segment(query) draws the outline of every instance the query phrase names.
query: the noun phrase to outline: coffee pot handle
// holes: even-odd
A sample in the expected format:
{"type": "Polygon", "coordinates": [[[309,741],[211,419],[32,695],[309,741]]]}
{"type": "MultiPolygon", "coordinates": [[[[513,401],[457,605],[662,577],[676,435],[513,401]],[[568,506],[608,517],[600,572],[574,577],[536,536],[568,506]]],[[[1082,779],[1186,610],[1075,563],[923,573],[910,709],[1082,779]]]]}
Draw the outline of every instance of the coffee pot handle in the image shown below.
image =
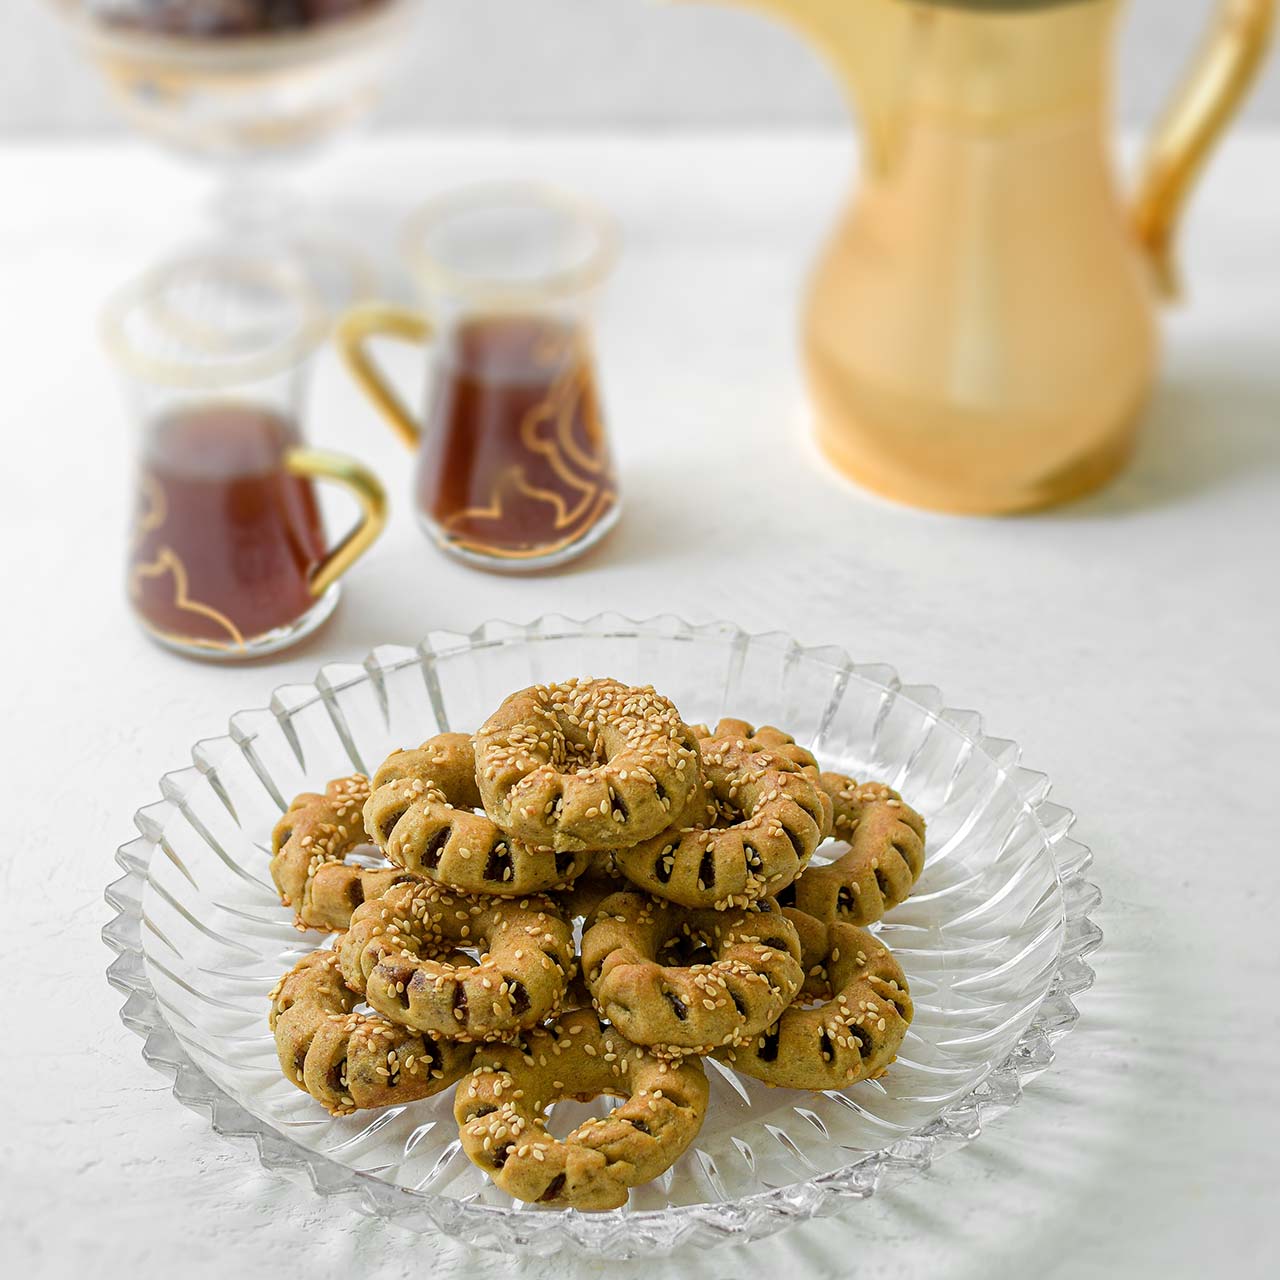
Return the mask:
{"type": "Polygon", "coordinates": [[[1153,138],[1143,167],[1133,212],[1135,230],[1150,259],[1159,287],[1166,297],[1177,297],[1181,289],[1174,257],[1174,238],[1188,197],[1211,150],[1242,103],[1268,51],[1275,13],[1275,0],[1220,0],[1218,15],[1190,73],[1175,96],[1153,138]]]}
{"type": "Polygon", "coordinates": [[[424,315],[406,308],[382,303],[368,303],[353,308],[340,319],[335,332],[336,345],[351,374],[406,445],[415,450],[420,443],[421,427],[367,349],[369,340],[376,336],[389,337],[417,345],[430,341],[434,330],[424,315]]]}

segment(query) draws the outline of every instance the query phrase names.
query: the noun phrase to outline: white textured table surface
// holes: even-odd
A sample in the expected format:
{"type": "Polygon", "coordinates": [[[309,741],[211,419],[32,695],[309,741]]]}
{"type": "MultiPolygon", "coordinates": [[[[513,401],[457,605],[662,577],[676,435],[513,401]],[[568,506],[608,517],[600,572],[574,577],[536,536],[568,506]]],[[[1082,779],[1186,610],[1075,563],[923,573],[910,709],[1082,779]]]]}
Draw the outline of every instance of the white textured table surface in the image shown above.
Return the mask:
{"type": "Polygon", "coordinates": [[[677,612],[844,645],[985,714],[989,731],[1017,739],[1079,818],[1076,835],[1094,848],[1106,938],[1082,1021],[1020,1106],[922,1178],[763,1243],[644,1266],[582,1266],[581,1274],[781,1275],[930,1277],[1274,1275],[1280,1251],[1280,1039],[1276,910],[1280,886],[1274,803],[1280,750],[1280,137],[1236,140],[1217,162],[1188,230],[1189,307],[1168,318],[1168,366],[1135,467],[1105,494],[1050,515],[996,522],[937,518],[868,501],[829,473],[808,446],[792,341],[798,280],[843,190],[850,150],[839,138],[619,140],[391,141],[344,156],[327,175],[371,225],[387,227],[410,200],[469,177],[523,171],[563,180],[601,197],[623,215],[629,248],[604,316],[601,357],[629,506],[618,532],[589,558],[559,576],[514,582],[464,571],[427,548],[410,517],[406,459],[328,359],[319,371],[312,430],[315,441],[361,454],[386,477],[397,501],[389,535],[351,579],[337,619],[281,661],[228,671],[189,663],[149,647],[126,617],[120,587],[130,444],[112,377],[94,342],[93,315],[107,291],[175,236],[174,212],[197,195],[196,180],[139,148],[0,151],[0,413],[5,445],[2,777],[15,837],[0,872],[7,912],[6,1111],[0,1122],[0,1255],[9,1274],[44,1276],[570,1276],[566,1262],[516,1264],[366,1220],[262,1171],[250,1149],[217,1138],[143,1062],[106,983],[102,892],[134,808],[155,798],[158,774],[185,763],[188,745],[327,660],[501,615],[677,612]]]}

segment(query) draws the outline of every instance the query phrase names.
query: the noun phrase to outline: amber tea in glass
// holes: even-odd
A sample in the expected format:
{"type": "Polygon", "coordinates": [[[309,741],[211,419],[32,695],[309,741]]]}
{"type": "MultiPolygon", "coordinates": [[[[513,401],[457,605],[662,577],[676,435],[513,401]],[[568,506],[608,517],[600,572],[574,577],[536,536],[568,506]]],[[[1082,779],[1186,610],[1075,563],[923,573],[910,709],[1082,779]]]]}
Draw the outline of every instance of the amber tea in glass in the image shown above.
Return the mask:
{"type": "Polygon", "coordinates": [[[288,470],[288,450],[300,443],[296,425],[268,409],[248,404],[214,402],[171,411],[152,425],[139,460],[138,499],[128,577],[130,602],[153,632],[212,644],[233,643],[288,627],[315,605],[309,579],[326,554],[327,544],[312,480],[288,470]]]}
{"type": "Polygon", "coordinates": [[[569,324],[533,316],[493,316],[468,319],[455,330],[449,352],[436,360],[417,471],[417,508],[454,547],[478,554],[544,559],[576,544],[613,513],[618,501],[614,472],[601,415],[592,359],[583,334],[569,324]]]}

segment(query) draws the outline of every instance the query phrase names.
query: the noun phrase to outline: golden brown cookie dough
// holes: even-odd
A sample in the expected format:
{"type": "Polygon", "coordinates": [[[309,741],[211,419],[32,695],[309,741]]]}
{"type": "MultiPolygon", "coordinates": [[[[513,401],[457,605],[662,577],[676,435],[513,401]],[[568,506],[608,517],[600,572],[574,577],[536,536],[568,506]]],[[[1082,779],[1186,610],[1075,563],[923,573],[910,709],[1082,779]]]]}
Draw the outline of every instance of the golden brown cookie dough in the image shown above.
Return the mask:
{"type": "Polygon", "coordinates": [[[272,834],[271,874],[284,905],[294,907],[297,927],[330,927],[325,912],[314,910],[311,898],[311,881],[321,867],[341,860],[353,848],[365,842],[362,808],[369,795],[369,781],[362,773],[329,781],[323,794],[305,793],[296,797],[277,823],[272,834]]]}
{"type": "Polygon", "coordinates": [[[610,678],[532,687],[509,696],[476,734],[477,777],[486,810],[505,831],[533,843],[570,851],[610,849],[633,844],[662,832],[683,809],[697,781],[698,743],[673,706],[650,687],[632,688],[610,678]]]}
{"type": "Polygon", "coordinates": [[[629,881],[654,895],[691,907],[725,908],[746,905],[776,893],[794,880],[831,829],[831,800],[818,785],[815,773],[746,739],[720,738],[702,742],[702,774],[720,813],[710,827],[698,823],[671,828],[652,840],[616,852],[616,864],[629,881]]]}
{"type": "Polygon", "coordinates": [[[787,908],[782,913],[793,923],[802,943],[806,980],[800,994],[779,1020],[748,1044],[716,1051],[716,1055],[739,1071],[772,1085],[809,1090],[841,1089],[861,1080],[878,1078],[893,1062],[913,1016],[913,1008],[904,973],[893,955],[873,934],[844,922],[825,924],[799,911],[787,908]]]}
{"type": "Polygon", "coordinates": [[[844,775],[827,772],[820,775],[821,785],[834,804],[833,835],[849,844],[849,851],[829,864],[809,866],[793,884],[779,893],[779,900],[824,921],[839,920],[860,926],[876,922],[889,910],[907,899],[923,870],[925,859],[925,821],[897,793],[880,783],[859,784],[844,775]]]}
{"type": "Polygon", "coordinates": [[[536,1025],[560,1009],[574,966],[573,931],[552,899],[540,896],[512,899],[467,896],[428,883],[396,886],[354,911],[348,932],[338,944],[344,978],[376,1010],[395,1021],[442,1038],[480,1040],[508,1037],[536,1025]],[[460,965],[451,955],[457,948],[479,948],[479,963],[460,965]]]}
{"type": "Polygon", "coordinates": [[[324,1104],[335,1115],[349,1114],[353,1110],[408,1102],[434,1095],[451,1086],[470,1065],[472,1047],[436,1040],[377,1017],[354,1012],[358,997],[343,983],[337,954],[327,949],[307,955],[272,990],[269,1023],[275,1037],[279,1060],[286,1079],[324,1104]]]}
{"type": "Polygon", "coordinates": [[[475,761],[473,741],[470,734],[449,732],[436,735],[415,748],[399,750],[390,754],[373,774],[372,789],[376,790],[390,782],[419,778],[453,797],[459,806],[475,809],[482,807],[475,776],[475,761]]]}
{"type": "Polygon", "coordinates": [[[505,834],[484,812],[475,812],[481,802],[475,779],[475,759],[471,739],[463,734],[445,734],[430,740],[415,750],[395,752],[375,774],[376,787],[364,807],[364,823],[370,837],[396,865],[463,892],[513,897],[568,886],[588,863],[589,854],[553,851],[505,834]]]}
{"type": "Polygon", "coordinates": [[[696,1136],[707,1110],[708,1086],[701,1063],[694,1059],[670,1064],[627,1042],[616,1029],[603,1027],[593,1012],[584,1009],[566,1015],[553,1025],[530,1033],[518,1044],[479,1048],[473,1074],[459,1083],[454,1111],[466,1155],[505,1192],[522,1201],[587,1210],[611,1210],[626,1204],[629,1189],[659,1176],[677,1160],[696,1136]],[[546,1109],[563,1097],[585,1101],[603,1095],[625,1099],[608,1117],[586,1121],[562,1141],[552,1137],[546,1127],[546,1109]]]}
{"type": "Polygon", "coordinates": [[[651,1046],[666,1054],[707,1053],[717,1046],[742,1044],[773,1023],[792,1000],[803,982],[800,940],[792,924],[771,901],[723,912],[689,909],[635,892],[619,892],[606,899],[587,923],[582,942],[582,969],[599,1011],[634,1043],[651,1046]]]}
{"type": "Polygon", "coordinates": [[[380,897],[394,885],[426,883],[423,878],[398,867],[383,867],[367,868],[353,863],[329,862],[319,867],[307,884],[304,896],[304,913],[307,926],[333,931],[345,931],[349,926],[352,912],[363,903],[380,897]]]}
{"type": "Polygon", "coordinates": [[[744,744],[749,742],[790,760],[800,768],[817,769],[817,760],[809,750],[799,745],[793,737],[784,731],[768,725],[756,728],[746,721],[733,718],[722,718],[713,731],[704,731],[699,738],[742,740],[744,744]]]}

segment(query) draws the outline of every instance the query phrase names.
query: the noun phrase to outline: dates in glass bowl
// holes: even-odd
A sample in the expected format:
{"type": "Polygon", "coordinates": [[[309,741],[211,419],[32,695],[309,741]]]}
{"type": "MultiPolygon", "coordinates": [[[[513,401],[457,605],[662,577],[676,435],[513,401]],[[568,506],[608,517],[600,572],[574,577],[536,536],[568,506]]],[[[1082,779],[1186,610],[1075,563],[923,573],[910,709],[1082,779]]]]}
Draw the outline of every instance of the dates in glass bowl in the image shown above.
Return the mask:
{"type": "Polygon", "coordinates": [[[231,38],[307,29],[380,7],[387,0],[83,0],[90,15],[111,26],[135,29],[161,35],[197,38],[231,38]]]}

